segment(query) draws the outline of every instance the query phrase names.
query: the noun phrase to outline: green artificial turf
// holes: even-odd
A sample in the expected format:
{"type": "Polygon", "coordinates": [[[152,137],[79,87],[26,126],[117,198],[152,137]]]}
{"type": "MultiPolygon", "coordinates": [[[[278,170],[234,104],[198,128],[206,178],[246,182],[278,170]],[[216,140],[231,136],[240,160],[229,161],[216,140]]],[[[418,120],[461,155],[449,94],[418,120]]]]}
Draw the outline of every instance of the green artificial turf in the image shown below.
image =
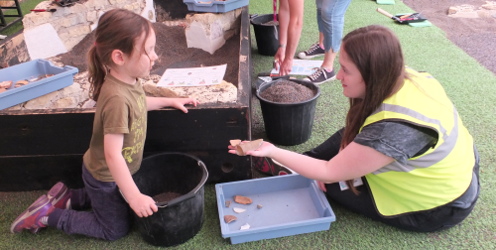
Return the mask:
{"type": "MultiPolygon", "coordinates": [[[[20,1],[21,11],[23,15],[30,13],[30,10],[35,8],[40,2],[43,2],[40,0],[22,0],[24,1],[20,1]]],[[[20,21],[4,29],[1,25],[0,28],[0,34],[9,36],[15,34],[21,30],[22,30],[23,26],[22,25],[22,21],[20,21]]],[[[17,10],[8,9],[10,10],[5,10],[2,12],[6,15],[8,14],[11,15],[17,15],[17,10]]],[[[16,17],[6,17],[5,19],[7,24],[9,24],[18,18],[16,17]]]]}
{"type": "MultiPolygon", "coordinates": [[[[401,13],[413,11],[400,1],[396,1],[396,5],[377,5],[375,1],[365,0],[353,0],[346,15],[345,33],[356,28],[372,24],[380,24],[389,27],[395,31],[402,43],[407,64],[415,69],[428,71],[442,83],[458,110],[465,124],[473,136],[481,156],[481,192],[479,200],[473,212],[463,223],[445,231],[430,233],[417,233],[399,230],[348,211],[337,205],[331,203],[337,219],[327,231],[231,245],[228,239],[222,239],[216,205],[214,184],[205,185],[205,222],[200,232],[187,242],[171,249],[420,249],[493,249],[496,244],[496,205],[495,166],[496,158],[493,153],[496,145],[496,122],[494,118],[496,111],[496,76],[447,39],[443,31],[436,27],[415,28],[407,25],[400,25],[375,11],[378,6],[392,13],[401,13]]],[[[53,229],[44,230],[35,236],[27,232],[13,235],[9,231],[10,223],[44,191],[0,193],[0,249],[152,249],[156,248],[143,241],[136,229],[125,238],[112,242],[108,242],[75,235],[67,235],[60,231],[53,229]]],[[[321,93],[316,110],[316,116],[311,138],[305,143],[287,148],[301,153],[317,145],[342,126],[348,105],[347,99],[343,96],[339,80],[321,85],[321,93]]],[[[307,0],[305,4],[304,28],[298,50],[304,50],[317,41],[318,33],[315,18],[315,1],[307,0]]],[[[252,29],[252,53],[253,75],[271,70],[273,57],[259,55],[252,29]]],[[[251,0],[249,6],[250,14],[272,14],[272,1],[264,0],[251,0]]],[[[264,137],[262,120],[258,101],[254,97],[253,106],[253,129],[256,137],[264,137]]],[[[340,68],[336,62],[335,69],[340,68]]]]}

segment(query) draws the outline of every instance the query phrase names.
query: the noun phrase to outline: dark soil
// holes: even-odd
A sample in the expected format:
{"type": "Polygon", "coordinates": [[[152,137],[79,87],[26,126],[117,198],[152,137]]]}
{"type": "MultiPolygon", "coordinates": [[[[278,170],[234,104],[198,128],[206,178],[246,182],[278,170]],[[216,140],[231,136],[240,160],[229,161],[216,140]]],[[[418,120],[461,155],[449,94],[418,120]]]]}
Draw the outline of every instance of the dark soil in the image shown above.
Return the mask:
{"type": "Polygon", "coordinates": [[[165,193],[161,193],[152,197],[156,202],[167,202],[172,200],[176,198],[181,196],[182,194],[175,192],[163,192],[165,193]]]}
{"type": "MultiPolygon", "coordinates": [[[[225,42],[223,47],[217,50],[213,55],[200,49],[194,48],[187,48],[186,39],[183,26],[168,26],[159,22],[153,24],[157,36],[156,51],[159,57],[150,74],[162,75],[167,68],[175,68],[212,66],[216,65],[227,64],[224,80],[232,83],[237,86],[238,82],[240,41],[239,35],[235,35],[225,42]]],[[[90,47],[94,42],[94,31],[88,35],[70,51],[60,56],[57,60],[66,65],[71,65],[78,68],[80,72],[87,71],[87,61],[86,54],[90,47]]]]}
{"type": "Polygon", "coordinates": [[[267,23],[263,23],[260,25],[271,26],[275,26],[279,25],[279,22],[277,21],[271,20],[273,21],[265,22],[267,23]]]}
{"type": "Polygon", "coordinates": [[[261,97],[269,101],[277,103],[296,103],[303,102],[309,100],[317,94],[311,89],[301,84],[288,80],[279,80],[271,85],[271,86],[263,90],[260,94],[261,97]]]}

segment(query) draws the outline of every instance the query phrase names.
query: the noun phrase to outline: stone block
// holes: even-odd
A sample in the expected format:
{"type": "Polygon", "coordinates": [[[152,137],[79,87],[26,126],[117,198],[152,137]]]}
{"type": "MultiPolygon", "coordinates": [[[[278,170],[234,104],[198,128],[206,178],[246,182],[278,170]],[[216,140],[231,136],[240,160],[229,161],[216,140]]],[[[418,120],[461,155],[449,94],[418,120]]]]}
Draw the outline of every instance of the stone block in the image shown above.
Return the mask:
{"type": "Polygon", "coordinates": [[[145,0],[146,2],[145,6],[142,11],[141,14],[142,16],[146,18],[150,21],[152,22],[156,22],[156,11],[154,5],[154,1],[152,0],[145,0]]]}
{"type": "Polygon", "coordinates": [[[26,45],[23,33],[17,35],[5,42],[0,45],[0,55],[3,59],[0,67],[6,67],[30,60],[26,45]]]}
{"type": "Polygon", "coordinates": [[[223,35],[222,28],[215,23],[211,23],[210,25],[206,26],[200,22],[194,21],[189,26],[185,31],[186,39],[188,48],[198,48],[203,50],[212,54],[218,49],[224,45],[226,41],[223,35]]]}
{"type": "MultiPolygon", "coordinates": [[[[88,0],[81,3],[77,3],[70,7],[57,7],[57,11],[53,13],[49,12],[34,12],[26,14],[23,19],[23,24],[25,29],[29,29],[48,24],[54,28],[58,37],[54,41],[62,40],[65,47],[69,50],[79,42],[96,27],[98,19],[106,10],[113,8],[125,8],[139,14],[143,14],[143,8],[154,9],[148,5],[153,4],[153,0],[112,0],[108,1],[92,0],[88,0]],[[82,28],[81,24],[86,24],[82,28]]],[[[27,44],[30,56],[32,52],[45,55],[44,51],[38,52],[39,45],[35,44],[27,44]]],[[[35,7],[38,9],[47,9],[53,1],[42,1],[35,7]]],[[[146,18],[153,17],[148,13],[146,13],[146,18]]]]}
{"type": "Polygon", "coordinates": [[[219,84],[203,86],[199,86],[191,87],[187,86],[169,87],[162,87],[158,86],[153,80],[149,80],[144,84],[144,88],[147,96],[166,97],[191,97],[195,98],[202,104],[230,103],[236,103],[237,99],[237,93],[238,89],[234,84],[224,81],[224,80],[219,84]]]}
{"type": "Polygon", "coordinates": [[[24,29],[28,29],[41,25],[45,24],[50,22],[52,18],[52,14],[50,13],[42,12],[40,13],[31,13],[24,16],[23,21],[23,25],[24,29]]]}
{"type": "Polygon", "coordinates": [[[100,10],[106,8],[107,4],[108,5],[106,1],[96,0],[88,0],[85,4],[88,8],[89,9],[100,10]]]}
{"type": "Polygon", "coordinates": [[[86,14],[86,19],[89,23],[94,24],[92,23],[97,23],[99,18],[99,16],[98,11],[88,11],[86,14]]]}
{"type": "Polygon", "coordinates": [[[235,34],[233,27],[236,25],[236,20],[241,12],[238,9],[230,12],[216,14],[212,13],[208,13],[189,15],[185,18],[189,24],[185,31],[188,48],[198,48],[203,50],[212,54],[218,49],[224,45],[226,40],[235,34]]]}
{"type": "Polygon", "coordinates": [[[481,8],[488,10],[496,10],[496,1],[486,1],[486,4],[482,5],[481,8]]]}

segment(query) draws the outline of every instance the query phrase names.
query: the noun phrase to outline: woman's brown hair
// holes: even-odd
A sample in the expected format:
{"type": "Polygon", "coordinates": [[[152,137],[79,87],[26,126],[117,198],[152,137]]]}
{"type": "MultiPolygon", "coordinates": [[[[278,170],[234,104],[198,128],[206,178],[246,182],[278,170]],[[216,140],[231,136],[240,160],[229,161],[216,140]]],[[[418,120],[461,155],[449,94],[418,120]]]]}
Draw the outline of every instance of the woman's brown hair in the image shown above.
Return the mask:
{"type": "Polygon", "coordinates": [[[89,74],[88,79],[91,84],[90,88],[91,98],[97,102],[102,85],[108,72],[108,66],[113,65],[111,54],[113,50],[119,50],[128,55],[132,54],[135,44],[138,39],[144,33],[146,38],[153,28],[148,20],[137,14],[128,10],[122,9],[112,9],[103,14],[100,18],[95,33],[95,42],[88,52],[88,68],[89,74]]]}
{"type": "MultiPolygon", "coordinates": [[[[347,34],[343,39],[342,48],[359,70],[366,86],[365,95],[364,99],[350,98],[350,108],[347,114],[345,128],[341,144],[341,148],[345,147],[353,141],[367,117],[371,115],[381,104],[385,99],[399,89],[405,77],[405,71],[404,58],[399,40],[393,32],[385,27],[377,25],[372,25],[357,29],[347,34]]],[[[352,188],[353,192],[357,193],[351,181],[347,181],[348,185],[352,188]]]]}

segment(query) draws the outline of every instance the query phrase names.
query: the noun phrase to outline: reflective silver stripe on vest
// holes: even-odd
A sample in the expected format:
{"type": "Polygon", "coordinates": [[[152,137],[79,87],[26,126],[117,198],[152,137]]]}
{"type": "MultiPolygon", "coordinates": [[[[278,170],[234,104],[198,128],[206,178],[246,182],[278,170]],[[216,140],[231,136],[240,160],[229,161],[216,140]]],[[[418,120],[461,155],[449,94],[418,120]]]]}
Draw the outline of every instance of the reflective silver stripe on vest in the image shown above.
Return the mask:
{"type": "Polygon", "coordinates": [[[453,105],[454,126],[449,137],[445,129],[439,120],[430,118],[411,109],[401,106],[390,104],[383,104],[371,115],[373,115],[383,111],[389,111],[407,115],[412,117],[429,123],[438,125],[441,131],[442,137],[444,141],[440,146],[430,153],[426,155],[423,155],[414,160],[407,160],[406,164],[402,164],[396,161],[395,161],[372,173],[374,174],[378,174],[391,171],[404,172],[408,172],[418,168],[426,168],[437,163],[449,155],[455,146],[458,138],[458,114],[456,109],[453,105]]]}

